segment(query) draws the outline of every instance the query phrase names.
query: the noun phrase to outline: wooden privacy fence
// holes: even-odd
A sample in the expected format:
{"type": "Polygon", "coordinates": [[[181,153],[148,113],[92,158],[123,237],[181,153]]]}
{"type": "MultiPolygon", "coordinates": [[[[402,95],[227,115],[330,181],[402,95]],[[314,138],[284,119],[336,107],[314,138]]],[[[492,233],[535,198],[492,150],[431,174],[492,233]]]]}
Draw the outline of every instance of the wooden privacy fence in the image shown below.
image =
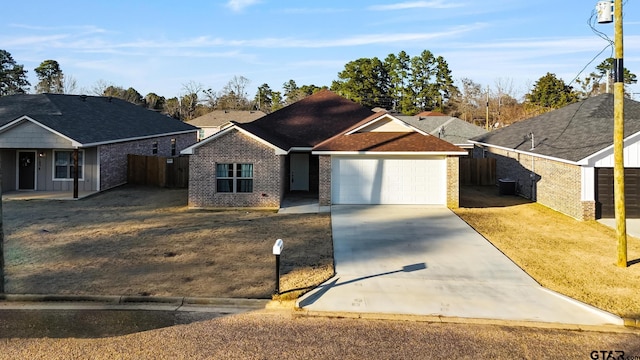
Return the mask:
{"type": "Polygon", "coordinates": [[[460,181],[460,185],[496,185],[496,158],[461,158],[459,167],[460,181]]]}
{"type": "Polygon", "coordinates": [[[128,159],[127,180],[129,184],[155,186],[173,188],[187,188],[189,175],[189,157],[168,157],[148,156],[128,154],[128,159]]]}

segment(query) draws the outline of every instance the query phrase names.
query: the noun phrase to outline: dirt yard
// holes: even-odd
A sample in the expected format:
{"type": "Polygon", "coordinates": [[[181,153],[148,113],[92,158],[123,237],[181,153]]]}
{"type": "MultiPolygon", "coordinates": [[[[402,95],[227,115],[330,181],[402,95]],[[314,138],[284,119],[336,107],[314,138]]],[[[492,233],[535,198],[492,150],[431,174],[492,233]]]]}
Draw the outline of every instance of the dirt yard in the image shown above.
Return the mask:
{"type": "Polygon", "coordinates": [[[544,286],[561,293],[624,317],[640,319],[640,302],[638,298],[640,291],[640,239],[628,237],[628,260],[633,264],[627,268],[616,267],[617,245],[614,230],[595,221],[581,222],[543,206],[515,196],[498,196],[496,187],[463,187],[461,191],[460,206],[456,213],[540,283],[544,286]]]}
{"type": "Polygon", "coordinates": [[[294,298],[303,289],[316,285],[333,275],[333,260],[330,220],[329,214],[309,214],[283,215],[268,211],[208,211],[187,209],[187,190],[172,190],[143,187],[125,186],[77,201],[27,200],[5,201],[3,205],[5,240],[5,291],[14,294],[73,294],[263,298],[270,298],[274,290],[275,264],[272,247],[277,238],[284,239],[284,249],[281,258],[281,291],[294,298]]]}

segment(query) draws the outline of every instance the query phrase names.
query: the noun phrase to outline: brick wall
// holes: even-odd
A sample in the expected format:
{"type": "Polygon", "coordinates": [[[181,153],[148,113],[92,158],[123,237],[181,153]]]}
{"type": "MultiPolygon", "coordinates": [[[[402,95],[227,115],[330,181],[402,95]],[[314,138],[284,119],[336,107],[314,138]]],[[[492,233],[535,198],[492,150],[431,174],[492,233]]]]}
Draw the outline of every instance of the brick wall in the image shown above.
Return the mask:
{"type": "Polygon", "coordinates": [[[516,188],[519,195],[537,202],[579,220],[590,220],[595,218],[595,202],[591,201],[581,202],[581,170],[579,166],[573,165],[551,160],[499,149],[489,148],[486,156],[496,158],[497,178],[501,179],[508,178],[516,181],[516,188]]]}
{"type": "Polygon", "coordinates": [[[99,146],[98,150],[100,166],[100,189],[104,190],[127,183],[127,154],[143,155],[154,155],[166,157],[171,157],[171,140],[175,138],[176,144],[176,156],[178,156],[180,151],[196,142],[197,132],[161,137],[125,142],[103,145],[99,146]],[[157,142],[158,154],[153,154],[153,144],[157,142]]]}
{"type": "Polygon", "coordinates": [[[201,208],[234,207],[250,207],[279,208],[284,192],[284,181],[285,155],[276,155],[273,149],[240,133],[236,129],[196,149],[194,154],[190,156],[189,181],[189,206],[201,208]],[[216,193],[216,163],[252,163],[254,172],[253,193],[216,193]]]}
{"type": "Polygon", "coordinates": [[[331,156],[327,155],[320,155],[319,158],[319,206],[327,206],[331,205],[331,156]]]}
{"type": "Polygon", "coordinates": [[[447,207],[454,209],[459,207],[459,157],[455,156],[448,156],[446,161],[447,173],[447,207]]]}

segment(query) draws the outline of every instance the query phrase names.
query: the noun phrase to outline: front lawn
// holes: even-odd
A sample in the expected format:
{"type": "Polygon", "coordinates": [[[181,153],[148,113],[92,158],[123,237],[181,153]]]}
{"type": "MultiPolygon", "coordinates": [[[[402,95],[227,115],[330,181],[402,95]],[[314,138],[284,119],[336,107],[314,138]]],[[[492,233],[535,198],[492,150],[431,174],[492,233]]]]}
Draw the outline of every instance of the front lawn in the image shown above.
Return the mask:
{"type": "MultiPolygon", "coordinates": [[[[272,250],[275,239],[282,238],[285,244],[281,259],[281,291],[286,292],[318,285],[333,275],[333,257],[329,214],[306,214],[284,215],[269,211],[230,210],[226,211],[201,211],[187,209],[187,190],[173,190],[144,187],[124,186],[79,201],[21,200],[3,202],[5,241],[5,292],[15,294],[127,295],[256,298],[270,298],[275,288],[275,261],[272,250]]],[[[286,296],[295,296],[300,291],[294,291],[286,296]]]]}
{"type": "Polygon", "coordinates": [[[616,267],[617,251],[617,244],[614,230],[595,221],[581,222],[546,207],[515,196],[499,196],[496,187],[461,187],[460,209],[454,210],[458,215],[522,268],[542,285],[553,290],[623,317],[640,319],[640,262],[640,240],[628,237],[628,258],[633,264],[627,268],[616,267]]]}

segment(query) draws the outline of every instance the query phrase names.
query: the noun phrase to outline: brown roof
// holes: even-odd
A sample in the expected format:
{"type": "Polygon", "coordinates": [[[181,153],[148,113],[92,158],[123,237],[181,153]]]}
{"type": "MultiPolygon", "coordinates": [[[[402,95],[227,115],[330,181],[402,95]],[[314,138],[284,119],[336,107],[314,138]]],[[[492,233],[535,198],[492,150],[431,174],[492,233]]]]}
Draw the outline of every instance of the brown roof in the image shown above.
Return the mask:
{"type": "Polygon", "coordinates": [[[234,110],[214,110],[214,111],[188,121],[186,122],[194,126],[202,127],[213,126],[220,126],[233,121],[240,123],[245,123],[253,121],[266,115],[264,112],[260,111],[234,110]]]}
{"type": "Polygon", "coordinates": [[[329,138],[344,131],[372,114],[371,110],[352,101],[341,97],[328,90],[322,90],[288,106],[249,123],[235,125],[285,150],[295,147],[312,147],[329,138]]]}
{"type": "Polygon", "coordinates": [[[448,116],[440,112],[432,111],[425,111],[416,115],[417,117],[421,117],[438,116],[448,116]]]}
{"type": "Polygon", "coordinates": [[[431,135],[423,135],[417,132],[363,132],[339,136],[322,143],[313,149],[315,151],[356,151],[360,152],[364,151],[379,152],[459,152],[464,150],[452,144],[431,135]]]}

